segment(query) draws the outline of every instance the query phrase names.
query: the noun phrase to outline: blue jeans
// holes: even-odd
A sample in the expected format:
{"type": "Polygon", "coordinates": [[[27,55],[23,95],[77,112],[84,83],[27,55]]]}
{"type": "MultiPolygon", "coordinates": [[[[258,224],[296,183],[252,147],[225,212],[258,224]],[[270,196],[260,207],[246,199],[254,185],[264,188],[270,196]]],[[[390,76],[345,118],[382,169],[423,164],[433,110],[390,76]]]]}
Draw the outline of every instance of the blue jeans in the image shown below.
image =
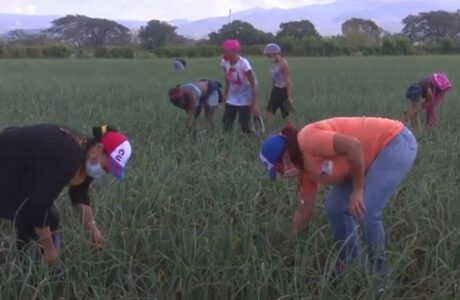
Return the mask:
{"type": "MultiPolygon", "coordinates": [[[[405,128],[382,149],[368,169],[365,176],[364,199],[366,210],[363,219],[359,221],[368,247],[369,257],[377,272],[382,271],[385,257],[385,235],[382,220],[382,212],[385,206],[411,168],[417,154],[417,141],[409,129],[405,128]]],[[[348,211],[349,198],[352,191],[352,184],[350,180],[343,183],[333,186],[326,198],[325,206],[339,254],[339,258],[344,262],[352,261],[357,256],[357,224],[354,218],[348,211]]]]}

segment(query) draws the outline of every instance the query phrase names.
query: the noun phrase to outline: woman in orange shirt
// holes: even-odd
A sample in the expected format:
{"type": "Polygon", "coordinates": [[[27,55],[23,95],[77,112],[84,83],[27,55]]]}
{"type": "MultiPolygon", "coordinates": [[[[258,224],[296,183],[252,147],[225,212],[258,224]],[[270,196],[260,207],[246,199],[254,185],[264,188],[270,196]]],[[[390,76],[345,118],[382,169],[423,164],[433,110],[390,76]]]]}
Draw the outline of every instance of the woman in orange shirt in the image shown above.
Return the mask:
{"type": "Polygon", "coordinates": [[[369,256],[377,272],[383,271],[385,251],[385,238],[383,224],[381,218],[383,209],[411,168],[417,153],[417,143],[415,137],[401,122],[382,118],[352,117],[354,118],[336,118],[320,121],[306,126],[300,131],[291,126],[285,127],[280,134],[268,137],[261,146],[260,158],[269,172],[270,177],[274,180],[278,172],[284,177],[299,177],[299,194],[297,207],[293,219],[293,230],[297,233],[304,229],[314,213],[317,192],[321,183],[333,186],[327,196],[325,206],[341,261],[337,267],[341,269],[357,255],[357,224],[361,225],[369,248],[369,256]]]}

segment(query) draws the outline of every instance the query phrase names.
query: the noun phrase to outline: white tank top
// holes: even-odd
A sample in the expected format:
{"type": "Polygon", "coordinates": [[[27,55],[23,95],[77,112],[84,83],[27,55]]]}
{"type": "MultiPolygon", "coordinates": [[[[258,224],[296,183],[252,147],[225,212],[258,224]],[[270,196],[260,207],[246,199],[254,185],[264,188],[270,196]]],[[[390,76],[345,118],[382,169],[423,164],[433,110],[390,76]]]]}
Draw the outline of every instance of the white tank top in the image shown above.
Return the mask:
{"type": "Polygon", "coordinates": [[[287,86],[286,79],[282,71],[281,67],[277,64],[276,64],[271,67],[272,80],[273,86],[280,88],[286,88],[287,86]]]}

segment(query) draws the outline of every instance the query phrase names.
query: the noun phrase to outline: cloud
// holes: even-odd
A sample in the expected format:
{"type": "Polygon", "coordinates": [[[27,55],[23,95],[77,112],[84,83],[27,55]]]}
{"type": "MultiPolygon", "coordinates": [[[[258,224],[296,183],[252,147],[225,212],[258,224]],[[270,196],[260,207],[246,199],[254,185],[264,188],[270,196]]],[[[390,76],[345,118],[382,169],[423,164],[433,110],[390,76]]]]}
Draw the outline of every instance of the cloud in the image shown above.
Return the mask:
{"type": "Polygon", "coordinates": [[[165,0],[167,1],[159,0],[0,0],[0,13],[49,14],[57,15],[76,14],[83,14],[94,17],[100,17],[118,19],[136,19],[143,20],[160,19],[167,20],[183,18],[193,20],[210,17],[227,15],[229,10],[240,11],[258,7],[268,8],[273,7],[288,8],[313,4],[333,2],[336,0],[165,0]]]}
{"type": "Polygon", "coordinates": [[[36,9],[34,5],[26,5],[24,6],[19,8],[23,14],[30,14],[32,15],[36,13],[36,9]]]}
{"type": "Polygon", "coordinates": [[[36,7],[31,2],[18,0],[0,0],[0,12],[6,13],[10,13],[25,14],[32,15],[36,14],[36,7]]]}

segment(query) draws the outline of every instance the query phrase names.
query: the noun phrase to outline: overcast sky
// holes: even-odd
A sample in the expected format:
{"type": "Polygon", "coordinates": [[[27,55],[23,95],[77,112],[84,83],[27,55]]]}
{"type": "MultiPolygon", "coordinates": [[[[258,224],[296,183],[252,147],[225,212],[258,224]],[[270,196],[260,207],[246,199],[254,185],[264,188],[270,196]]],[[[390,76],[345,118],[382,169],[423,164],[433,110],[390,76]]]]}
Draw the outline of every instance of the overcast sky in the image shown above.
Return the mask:
{"type": "Polygon", "coordinates": [[[25,14],[48,15],[82,14],[94,17],[101,17],[122,20],[141,20],[160,19],[165,20],[178,19],[182,18],[192,20],[215,16],[227,15],[230,9],[237,11],[245,10],[256,7],[269,7],[289,8],[313,4],[317,4],[334,2],[334,0],[0,0],[0,13],[16,13],[25,14]]]}

